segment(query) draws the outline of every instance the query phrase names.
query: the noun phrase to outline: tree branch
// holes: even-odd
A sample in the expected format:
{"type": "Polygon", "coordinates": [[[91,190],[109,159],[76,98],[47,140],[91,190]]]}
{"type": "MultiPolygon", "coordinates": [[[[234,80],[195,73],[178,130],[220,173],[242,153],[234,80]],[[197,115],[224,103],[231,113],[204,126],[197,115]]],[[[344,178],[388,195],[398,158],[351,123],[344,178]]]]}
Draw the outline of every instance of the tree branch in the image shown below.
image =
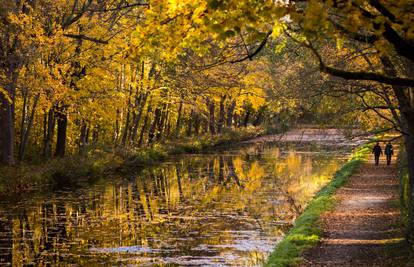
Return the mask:
{"type": "Polygon", "coordinates": [[[108,42],[107,40],[103,40],[91,37],[81,34],[64,34],[64,36],[75,39],[81,40],[85,40],[100,44],[108,44],[108,42]]]}
{"type": "Polygon", "coordinates": [[[266,35],[265,37],[256,49],[252,53],[248,53],[245,57],[231,61],[229,62],[232,63],[236,63],[241,62],[248,59],[250,60],[254,59],[252,58],[257,55],[265,46],[267,42],[269,37],[272,33],[272,30],[270,30],[266,35]]]}
{"type": "Polygon", "coordinates": [[[330,67],[323,62],[322,58],[316,49],[309,43],[307,44],[303,44],[311,50],[317,58],[319,62],[319,67],[322,72],[338,77],[348,80],[359,80],[374,81],[391,85],[401,86],[412,87],[414,86],[414,80],[412,79],[397,77],[392,77],[377,73],[371,72],[357,72],[347,71],[330,67]]]}

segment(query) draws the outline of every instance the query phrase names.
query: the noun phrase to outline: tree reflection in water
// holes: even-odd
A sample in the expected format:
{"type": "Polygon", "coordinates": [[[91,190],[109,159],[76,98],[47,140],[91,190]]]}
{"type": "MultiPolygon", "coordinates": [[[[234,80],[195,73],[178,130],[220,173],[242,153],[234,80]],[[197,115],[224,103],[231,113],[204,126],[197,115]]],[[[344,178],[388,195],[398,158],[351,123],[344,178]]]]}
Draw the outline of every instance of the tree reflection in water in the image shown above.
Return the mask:
{"type": "Polygon", "coordinates": [[[137,177],[116,177],[102,180],[94,185],[86,185],[76,190],[64,189],[25,199],[17,203],[2,200],[0,211],[0,263],[10,263],[14,266],[25,265],[93,265],[101,263],[111,263],[155,266],[196,264],[201,265],[259,265],[290,226],[314,193],[327,182],[343,161],[337,154],[326,153],[322,147],[313,151],[308,148],[282,148],[261,145],[216,155],[187,156],[141,172],[137,177]]]}

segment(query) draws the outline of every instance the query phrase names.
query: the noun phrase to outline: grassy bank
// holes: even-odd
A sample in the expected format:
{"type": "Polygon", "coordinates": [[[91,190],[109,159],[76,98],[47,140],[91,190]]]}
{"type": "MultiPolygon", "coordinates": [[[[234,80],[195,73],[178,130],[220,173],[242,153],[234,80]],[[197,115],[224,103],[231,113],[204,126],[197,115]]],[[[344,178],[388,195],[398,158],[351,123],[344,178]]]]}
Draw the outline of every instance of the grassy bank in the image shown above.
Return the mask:
{"type": "Polygon", "coordinates": [[[335,174],[330,183],[323,187],[308,205],[302,214],[302,215],[297,218],[294,226],[286,235],[283,240],[279,243],[266,262],[265,266],[293,266],[301,262],[302,258],[301,256],[304,251],[315,246],[319,242],[322,232],[322,228],[319,222],[320,215],[324,212],[330,210],[334,205],[334,198],[333,196],[337,189],[345,184],[347,180],[358,168],[370,152],[370,147],[366,144],[354,152],[348,162],[339,170],[335,174]]]}
{"type": "Polygon", "coordinates": [[[169,142],[161,143],[157,143],[149,147],[136,149],[116,149],[112,151],[104,151],[100,149],[96,149],[87,156],[69,156],[62,159],[55,159],[49,160],[41,164],[30,164],[24,163],[10,167],[4,167],[0,168],[0,197],[7,196],[32,190],[49,185],[53,186],[58,185],[70,185],[79,180],[89,180],[93,181],[95,178],[104,176],[112,172],[118,171],[131,172],[146,166],[150,166],[159,163],[169,156],[187,153],[202,153],[220,147],[226,147],[257,136],[263,133],[262,129],[255,127],[248,127],[232,131],[227,131],[222,134],[213,136],[207,135],[196,138],[187,138],[169,142]]]}

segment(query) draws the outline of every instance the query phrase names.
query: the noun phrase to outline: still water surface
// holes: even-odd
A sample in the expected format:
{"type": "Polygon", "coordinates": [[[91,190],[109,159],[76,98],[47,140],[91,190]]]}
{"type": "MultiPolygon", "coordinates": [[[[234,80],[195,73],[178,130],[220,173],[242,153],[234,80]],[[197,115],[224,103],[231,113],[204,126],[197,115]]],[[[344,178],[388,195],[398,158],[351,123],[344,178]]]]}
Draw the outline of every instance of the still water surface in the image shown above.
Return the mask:
{"type": "Polygon", "coordinates": [[[62,188],[33,196],[24,197],[21,201],[0,200],[0,265],[67,266],[240,266],[260,266],[312,197],[329,179],[345,160],[346,152],[330,151],[324,147],[253,145],[248,147],[212,155],[189,155],[174,159],[154,168],[148,168],[138,174],[121,177],[107,177],[92,184],[81,184],[78,189],[62,188]]]}

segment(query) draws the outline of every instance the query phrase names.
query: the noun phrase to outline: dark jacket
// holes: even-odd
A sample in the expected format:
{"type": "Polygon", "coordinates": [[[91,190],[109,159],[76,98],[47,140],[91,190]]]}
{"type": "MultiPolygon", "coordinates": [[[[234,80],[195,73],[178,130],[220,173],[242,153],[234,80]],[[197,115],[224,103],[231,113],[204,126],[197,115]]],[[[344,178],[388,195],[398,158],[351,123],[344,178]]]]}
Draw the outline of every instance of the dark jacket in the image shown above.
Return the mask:
{"type": "Polygon", "coordinates": [[[391,144],[387,144],[384,151],[386,155],[393,155],[393,148],[391,144]]]}
{"type": "Polygon", "coordinates": [[[375,145],[372,151],[373,154],[374,152],[374,155],[378,156],[382,154],[383,153],[381,147],[379,145],[375,145]]]}

